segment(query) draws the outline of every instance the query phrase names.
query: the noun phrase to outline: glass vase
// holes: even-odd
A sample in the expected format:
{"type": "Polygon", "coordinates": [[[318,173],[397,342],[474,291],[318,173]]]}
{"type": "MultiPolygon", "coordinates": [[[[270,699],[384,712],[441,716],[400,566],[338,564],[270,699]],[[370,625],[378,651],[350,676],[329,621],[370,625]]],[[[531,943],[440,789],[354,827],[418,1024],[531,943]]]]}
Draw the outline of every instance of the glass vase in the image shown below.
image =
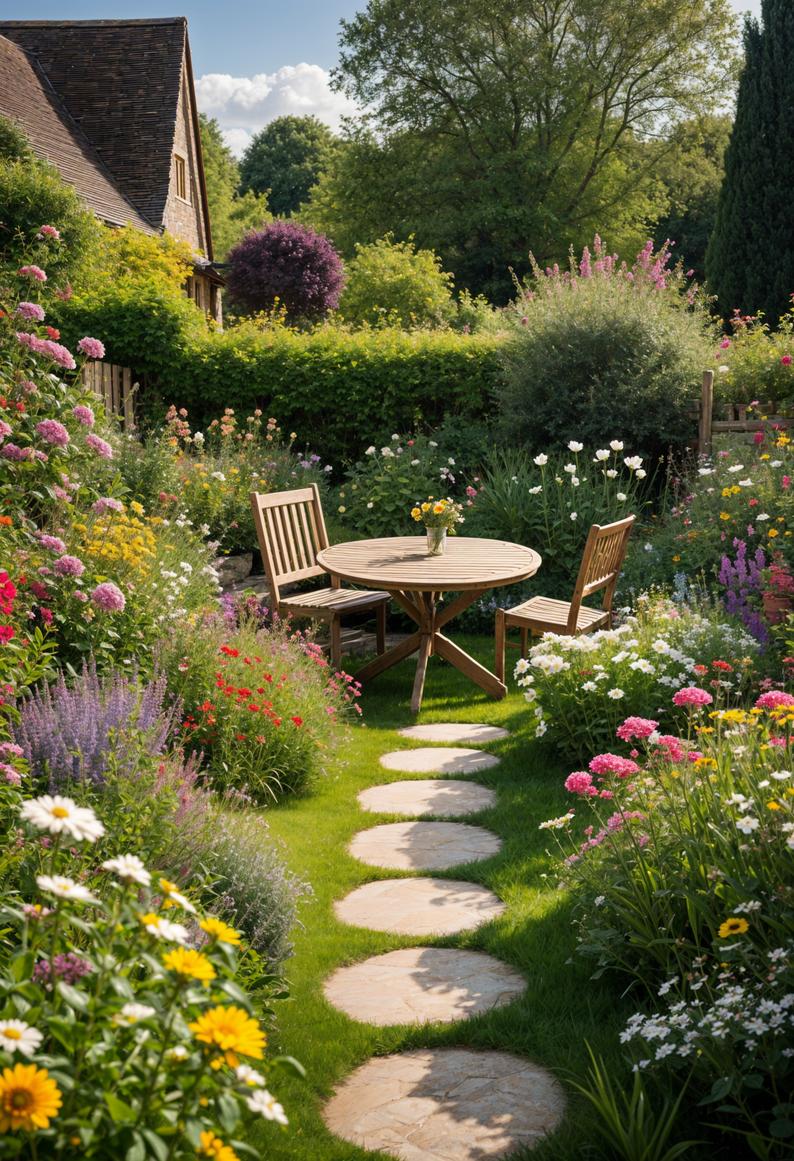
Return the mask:
{"type": "Polygon", "coordinates": [[[426,529],[427,539],[427,554],[430,556],[436,556],[444,554],[446,545],[447,533],[447,529],[442,527],[429,527],[426,529]]]}

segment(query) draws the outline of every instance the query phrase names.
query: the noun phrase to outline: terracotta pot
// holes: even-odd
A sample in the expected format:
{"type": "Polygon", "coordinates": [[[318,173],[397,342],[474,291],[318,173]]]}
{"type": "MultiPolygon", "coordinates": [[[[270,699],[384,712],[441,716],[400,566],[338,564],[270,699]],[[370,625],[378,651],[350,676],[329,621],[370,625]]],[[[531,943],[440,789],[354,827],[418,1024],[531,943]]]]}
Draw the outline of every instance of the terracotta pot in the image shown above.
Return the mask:
{"type": "Polygon", "coordinates": [[[766,591],[762,595],[762,599],[764,615],[769,624],[774,625],[783,622],[794,607],[794,598],[789,594],[766,591]]]}

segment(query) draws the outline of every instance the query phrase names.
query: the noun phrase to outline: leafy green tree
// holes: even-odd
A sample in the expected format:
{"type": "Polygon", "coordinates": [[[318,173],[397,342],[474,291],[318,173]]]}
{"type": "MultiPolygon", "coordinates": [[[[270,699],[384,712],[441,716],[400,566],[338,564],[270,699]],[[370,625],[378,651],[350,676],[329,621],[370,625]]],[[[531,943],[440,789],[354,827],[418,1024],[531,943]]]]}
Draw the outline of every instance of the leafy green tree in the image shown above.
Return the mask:
{"type": "Polygon", "coordinates": [[[273,219],[268,209],[266,195],[252,192],[239,193],[240,179],[239,165],[225,142],[217,120],[200,113],[200,132],[215,257],[222,260],[231,248],[249,229],[261,227],[273,219]]]}
{"type": "MultiPolygon", "coordinates": [[[[582,244],[598,226],[626,248],[641,237],[646,221],[657,218],[664,197],[655,174],[656,157],[643,140],[663,124],[707,113],[726,97],[732,75],[735,20],[727,0],[657,0],[651,5],[629,0],[571,0],[555,4],[540,0],[370,0],[365,10],[342,24],[340,63],[333,82],[367,110],[366,119],[383,154],[396,147],[404,160],[380,177],[373,199],[392,175],[389,206],[397,220],[404,211],[420,245],[436,248],[463,284],[505,297],[510,289],[508,265],[524,272],[530,248],[543,260],[562,257],[570,244],[582,244]]],[[[388,223],[400,237],[398,221],[388,223]]]]}
{"type": "Polygon", "coordinates": [[[794,215],[791,208],[794,177],[794,7],[789,0],[761,0],[761,24],[748,16],[744,29],[745,66],[740,81],[734,127],[725,160],[725,180],[720,194],[715,227],[707,250],[706,269],[711,289],[717,294],[721,313],[727,316],[735,307],[750,313],[761,311],[773,324],[784,313],[794,286],[794,215]]]}
{"type": "Polygon", "coordinates": [[[655,243],[660,247],[668,238],[675,243],[675,254],[702,281],[705,275],[705,257],[708,241],[715,224],[718,198],[724,175],[724,156],[733,122],[729,116],[721,115],[686,121],[677,126],[663,146],[658,171],[669,201],[667,212],[657,222],[654,232],[655,243]]]}
{"type": "Polygon", "coordinates": [[[335,139],[330,129],[314,116],[298,116],[286,115],[273,120],[253,138],[244,154],[241,165],[242,191],[252,190],[258,193],[267,193],[270,207],[273,213],[283,216],[290,216],[306,201],[333,153],[335,139]]]}
{"type": "Polygon", "coordinates": [[[443,324],[449,321],[454,313],[452,294],[452,276],[442,270],[440,259],[432,251],[416,249],[412,241],[396,242],[389,235],[372,243],[357,246],[355,256],[347,265],[347,281],[339,306],[340,313],[347,320],[358,323],[401,325],[405,327],[443,324]]]}

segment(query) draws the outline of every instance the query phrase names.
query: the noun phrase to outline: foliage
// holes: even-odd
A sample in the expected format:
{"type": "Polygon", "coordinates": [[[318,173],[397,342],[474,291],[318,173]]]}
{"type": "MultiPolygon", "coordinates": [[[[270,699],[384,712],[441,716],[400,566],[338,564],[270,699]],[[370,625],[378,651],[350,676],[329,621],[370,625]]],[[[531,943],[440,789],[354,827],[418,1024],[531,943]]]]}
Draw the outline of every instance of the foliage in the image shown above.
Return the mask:
{"type": "Polygon", "coordinates": [[[249,190],[239,193],[240,173],[238,162],[225,142],[217,120],[200,113],[199,117],[203,162],[211,225],[214,259],[221,260],[249,229],[260,227],[272,219],[266,195],[249,190]]]}
{"type": "Polygon", "coordinates": [[[711,363],[712,351],[703,314],[698,308],[693,287],[683,297],[681,271],[670,271],[668,250],[654,254],[649,241],[631,268],[606,252],[596,235],[594,256],[586,247],[579,262],[571,256],[570,271],[534,266],[533,276],[517,301],[514,337],[503,348],[506,378],[498,393],[504,438],[538,448],[550,442],[566,442],[574,433],[588,445],[606,444],[615,433],[646,455],[664,453],[671,444],[680,449],[693,438],[693,422],[686,410],[695,398],[703,369],[711,363]]]}
{"type": "Polygon", "coordinates": [[[440,259],[430,250],[417,250],[413,241],[395,242],[390,234],[370,244],[357,244],[354,257],[346,266],[347,281],[338,307],[344,319],[359,325],[363,324],[413,327],[448,323],[453,316],[452,276],[442,271],[440,259]]]}
{"type": "MultiPolygon", "coordinates": [[[[419,245],[435,249],[460,283],[503,302],[509,290],[508,266],[525,272],[528,248],[547,258],[561,258],[559,246],[582,242],[609,218],[614,236],[629,244],[639,244],[638,229],[664,201],[655,173],[656,156],[640,140],[664,118],[672,122],[708,112],[724,100],[730,86],[735,20],[723,0],[638,7],[627,0],[604,6],[580,0],[539,16],[534,0],[517,0],[506,13],[486,1],[370,0],[365,9],[342,23],[340,62],[334,83],[367,111],[365,122],[383,143],[380,179],[368,192],[365,178],[359,182],[357,202],[368,200],[390,209],[391,220],[377,232],[392,228],[400,238],[415,232],[419,245]],[[388,163],[392,147],[402,164],[388,163]]],[[[341,214],[349,203],[337,201],[341,214]]]]}
{"type": "Polygon", "coordinates": [[[547,634],[517,663],[515,675],[534,711],[536,735],[547,737],[566,756],[580,759],[609,743],[619,723],[629,714],[644,717],[665,715],[670,725],[669,690],[677,690],[708,674],[714,687],[722,693],[745,691],[756,677],[754,661],[758,656],[758,644],[716,605],[692,608],[662,598],[639,600],[636,612],[618,627],[571,638],[547,634]]]}
{"type": "Polygon", "coordinates": [[[290,216],[306,201],[333,153],[335,139],[330,129],[313,115],[307,116],[284,115],[274,119],[255,135],[246,149],[240,166],[241,192],[253,191],[258,194],[267,194],[269,205],[275,215],[290,216]]]}
{"type": "Polygon", "coordinates": [[[751,314],[761,311],[773,324],[788,308],[794,282],[794,229],[789,212],[794,138],[794,82],[788,64],[794,50],[794,9],[784,0],[761,0],[761,24],[748,16],[744,28],[744,67],[740,80],[733,131],[725,158],[725,180],[720,193],[715,226],[706,257],[706,269],[710,287],[716,294],[723,317],[735,308],[751,314]]]}
{"type": "Polygon", "coordinates": [[[791,405],[794,401],[794,309],[789,309],[780,318],[777,328],[773,331],[761,316],[751,317],[741,315],[737,309],[731,317],[732,336],[721,339],[716,356],[719,363],[715,391],[715,401],[718,408],[722,401],[734,401],[746,404],[757,401],[765,405],[771,402],[791,405]]]}
{"type": "Polygon", "coordinates": [[[598,960],[599,966],[630,973],[647,991],[651,1009],[632,1016],[621,1036],[643,1074],[690,1072],[700,1100],[699,1127],[742,1135],[753,1156],[770,1159],[787,1155],[792,1128],[791,1106],[786,1103],[791,1087],[792,970],[790,865],[792,837],[791,749],[794,696],[774,689],[759,696],[753,709],[724,708],[725,689],[719,684],[715,696],[697,686],[678,692],[672,700],[689,715],[684,738],[659,736],[656,720],[630,717],[615,731],[623,746],[633,746],[634,759],[603,753],[566,780],[566,788],[582,802],[584,818],[573,812],[541,825],[553,832],[565,857],[564,877],[577,894],[581,952],[598,960]]]}
{"type": "Polygon", "coordinates": [[[4,1037],[0,1058],[4,1068],[0,1086],[6,1113],[0,1155],[15,1156],[29,1145],[35,1155],[63,1154],[77,1147],[85,1158],[135,1157],[194,1158],[199,1152],[231,1160],[247,1147],[233,1138],[239,1127],[254,1115],[287,1123],[282,1110],[265,1088],[265,1078],[241,1063],[262,1061],[266,1039],[249,998],[236,982],[240,934],[209,915],[203,916],[168,880],[155,878],[132,852],[99,865],[84,852],[105,830],[92,810],[49,798],[26,800],[21,812],[34,836],[27,843],[42,852],[42,866],[32,893],[4,899],[4,919],[14,932],[15,947],[1,974],[5,1023],[16,1021],[17,1038],[4,1037]],[[40,847],[41,836],[48,840],[49,852],[40,847]]]}
{"type": "Polygon", "coordinates": [[[93,215],[83,205],[73,188],[62,181],[56,170],[34,156],[16,127],[4,118],[0,118],[0,266],[15,269],[25,262],[40,263],[45,256],[48,275],[53,284],[68,294],[71,284],[79,288],[91,278],[101,228],[93,215]],[[53,225],[61,235],[58,239],[36,239],[42,225],[53,225]]]}
{"type": "Polygon", "coordinates": [[[230,296],[239,307],[251,313],[271,311],[281,306],[292,319],[318,319],[338,305],[344,281],[342,262],[328,239],[304,225],[277,220],[259,231],[250,231],[229,253],[227,283],[230,296]]]}

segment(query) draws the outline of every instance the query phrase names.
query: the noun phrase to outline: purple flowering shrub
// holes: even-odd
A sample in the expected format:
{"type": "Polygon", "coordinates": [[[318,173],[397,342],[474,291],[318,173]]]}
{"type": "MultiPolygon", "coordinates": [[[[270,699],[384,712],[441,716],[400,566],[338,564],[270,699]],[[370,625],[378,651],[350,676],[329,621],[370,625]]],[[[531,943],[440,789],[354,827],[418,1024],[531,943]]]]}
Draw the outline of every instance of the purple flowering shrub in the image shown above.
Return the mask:
{"type": "Polygon", "coordinates": [[[230,297],[244,310],[253,313],[283,308],[290,318],[315,320],[337,307],[344,283],[344,272],[341,259],[328,239],[310,228],[291,221],[275,221],[259,231],[251,231],[229,252],[227,282],[230,297]]]}
{"type": "Polygon", "coordinates": [[[754,638],[764,645],[769,641],[769,628],[762,611],[761,596],[764,585],[763,572],[767,564],[765,552],[759,545],[748,557],[748,546],[744,540],[736,538],[732,543],[736,553],[734,560],[726,553],[722,557],[717,580],[724,590],[724,603],[727,612],[738,617],[754,638]]]}

